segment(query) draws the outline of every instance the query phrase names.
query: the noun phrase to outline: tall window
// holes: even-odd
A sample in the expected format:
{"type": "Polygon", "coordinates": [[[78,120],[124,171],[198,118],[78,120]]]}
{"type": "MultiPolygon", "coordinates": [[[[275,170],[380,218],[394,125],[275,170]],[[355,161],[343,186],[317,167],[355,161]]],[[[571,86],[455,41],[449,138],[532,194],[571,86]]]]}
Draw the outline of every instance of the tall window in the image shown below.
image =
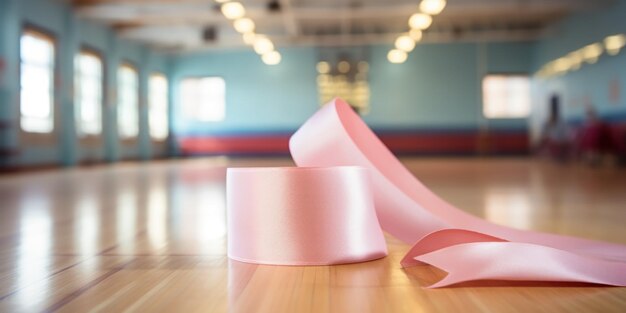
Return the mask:
{"type": "Polygon", "coordinates": [[[220,77],[205,77],[201,78],[190,78],[184,79],[181,83],[180,90],[182,115],[188,119],[208,122],[221,121],[225,119],[225,81],[220,77]]]}
{"type": "Polygon", "coordinates": [[[88,51],[82,51],[75,57],[75,103],[77,130],[79,136],[92,135],[99,135],[102,130],[102,114],[103,92],[103,62],[99,55],[88,51]]]}
{"type": "Polygon", "coordinates": [[[54,125],[54,68],[55,48],[53,38],[38,32],[30,30],[25,30],[21,36],[20,45],[20,57],[21,61],[20,66],[21,80],[20,107],[20,125],[23,131],[35,133],[47,133],[52,132],[54,125]]]}
{"type": "Polygon", "coordinates": [[[524,118],[529,116],[531,107],[530,94],[530,80],[528,76],[524,75],[487,75],[483,80],[483,113],[486,118],[524,118]]]}
{"type": "Polygon", "coordinates": [[[136,137],[139,132],[138,98],[138,75],[136,70],[131,66],[126,64],[119,67],[118,72],[118,106],[117,110],[118,120],[118,131],[121,138],[127,139],[136,137]]]}
{"type": "Polygon", "coordinates": [[[164,140],[168,135],[168,83],[166,77],[161,74],[154,74],[150,77],[149,90],[149,128],[151,137],[156,140],[164,140]]]}

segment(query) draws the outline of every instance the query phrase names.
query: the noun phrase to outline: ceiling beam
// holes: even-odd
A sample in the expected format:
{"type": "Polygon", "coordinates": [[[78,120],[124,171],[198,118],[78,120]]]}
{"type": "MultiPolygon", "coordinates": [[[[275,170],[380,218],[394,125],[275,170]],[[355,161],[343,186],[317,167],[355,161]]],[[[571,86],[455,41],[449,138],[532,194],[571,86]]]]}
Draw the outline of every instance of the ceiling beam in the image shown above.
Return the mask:
{"type": "Polygon", "coordinates": [[[281,0],[280,4],[281,3],[283,19],[287,32],[290,36],[295,37],[299,36],[301,32],[297,21],[295,16],[291,0],[281,0]]]}
{"type": "MultiPolygon", "coordinates": [[[[141,31],[126,30],[121,33],[122,37],[140,41],[150,44],[157,50],[176,53],[236,49],[251,49],[245,45],[239,37],[233,36],[221,38],[219,42],[202,42],[199,33],[173,31],[170,36],[165,35],[159,28],[146,27],[141,31]],[[153,42],[153,38],[160,38],[161,44],[153,42]]],[[[272,40],[279,48],[284,47],[303,46],[336,47],[364,46],[382,44],[390,44],[400,33],[391,33],[383,34],[372,33],[368,34],[357,34],[347,37],[342,34],[324,35],[306,35],[295,38],[288,36],[273,36],[272,40]]],[[[419,44],[445,43],[456,42],[498,42],[531,41],[540,36],[540,30],[525,29],[517,30],[492,30],[468,31],[460,34],[450,31],[430,32],[425,35],[419,44]]]]}
{"type": "MultiPolygon", "coordinates": [[[[182,2],[167,0],[133,1],[100,0],[95,4],[81,5],[76,9],[79,16],[84,18],[112,22],[128,22],[150,24],[195,23],[229,23],[217,9],[217,5],[213,2],[190,0],[182,2]]],[[[597,0],[593,1],[577,0],[528,0],[524,1],[514,0],[459,0],[451,4],[438,16],[436,20],[449,20],[472,17],[478,18],[491,16],[524,15],[532,15],[561,12],[566,13],[574,10],[585,9],[601,6],[613,2],[609,0],[597,0]]],[[[282,0],[283,8],[282,16],[289,34],[293,35],[299,33],[297,20],[319,20],[374,19],[404,19],[417,10],[414,2],[404,4],[388,5],[381,4],[359,7],[353,7],[347,6],[339,8],[328,6],[294,6],[290,0],[282,0]]],[[[257,22],[261,22],[276,19],[276,15],[268,11],[265,6],[246,6],[247,15],[257,22]]],[[[90,4],[95,0],[88,0],[90,4]]]]}
{"type": "MultiPolygon", "coordinates": [[[[408,16],[417,11],[416,0],[390,4],[382,1],[353,6],[349,0],[342,1],[344,6],[330,5],[314,1],[299,2],[297,6],[290,0],[280,0],[282,9],[279,13],[269,12],[263,2],[247,3],[243,0],[248,16],[256,22],[260,32],[270,35],[277,46],[352,46],[378,44],[390,44],[400,31],[406,31],[408,16]],[[331,30],[329,34],[318,34],[325,29],[331,30]]],[[[235,35],[230,23],[220,12],[218,4],[211,0],[65,0],[73,3],[79,16],[86,19],[102,21],[111,25],[125,25],[117,30],[123,37],[146,42],[173,50],[194,51],[198,49],[226,49],[244,47],[240,37],[235,35]],[[206,25],[219,26],[220,40],[210,43],[202,41],[201,31],[206,25]]],[[[424,42],[491,41],[516,41],[537,39],[540,28],[560,17],[573,11],[596,8],[613,4],[614,0],[456,0],[449,2],[448,7],[435,19],[435,23],[425,36],[424,42]],[[522,25],[526,21],[527,27],[515,28],[516,24],[522,25]],[[501,26],[513,27],[508,30],[501,26]]]]}

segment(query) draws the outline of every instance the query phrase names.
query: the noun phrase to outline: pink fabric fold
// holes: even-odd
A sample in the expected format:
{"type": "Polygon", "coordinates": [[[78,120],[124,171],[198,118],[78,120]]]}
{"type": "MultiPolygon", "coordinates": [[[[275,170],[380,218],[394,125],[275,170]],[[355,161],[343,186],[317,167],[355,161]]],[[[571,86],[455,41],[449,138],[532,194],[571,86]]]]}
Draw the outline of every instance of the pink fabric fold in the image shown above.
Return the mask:
{"type": "Polygon", "coordinates": [[[484,280],[541,281],[578,282],[619,286],[623,286],[626,281],[626,263],[610,261],[578,254],[541,245],[513,242],[475,242],[454,245],[418,256],[414,259],[431,264],[448,272],[447,276],[429,287],[434,288],[448,286],[467,281],[484,280]]]}
{"type": "Polygon", "coordinates": [[[436,195],[410,173],[345,102],[335,99],[321,109],[304,124],[290,139],[290,150],[296,165],[306,167],[359,166],[369,169],[376,212],[383,229],[394,236],[414,246],[402,263],[407,266],[425,262],[441,268],[450,273],[448,277],[430,287],[439,287],[464,281],[488,279],[570,281],[625,286],[626,278],[623,274],[626,260],[626,246],[610,243],[510,228],[488,222],[458,209],[436,195]],[[527,266],[519,259],[532,260],[535,264],[527,266]]]}

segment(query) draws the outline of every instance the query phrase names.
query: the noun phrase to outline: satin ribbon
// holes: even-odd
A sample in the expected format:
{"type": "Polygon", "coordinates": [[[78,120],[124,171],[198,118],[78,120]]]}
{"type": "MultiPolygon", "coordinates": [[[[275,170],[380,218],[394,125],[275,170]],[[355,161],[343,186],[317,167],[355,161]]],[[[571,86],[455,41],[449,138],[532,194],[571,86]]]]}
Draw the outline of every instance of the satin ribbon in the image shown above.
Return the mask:
{"type": "Polygon", "coordinates": [[[385,240],[376,216],[367,169],[360,167],[299,168],[229,168],[227,174],[228,254],[230,258],[241,261],[263,264],[288,265],[325,265],[360,262],[381,258],[387,255],[385,240]]]}
{"type": "MultiPolygon", "coordinates": [[[[369,169],[376,212],[383,230],[413,246],[402,261],[403,267],[427,263],[447,271],[448,276],[430,287],[441,287],[472,280],[519,280],[581,282],[621,286],[626,286],[626,246],[571,237],[514,229],[490,223],[456,208],[433,193],[407,170],[345,102],[335,99],[321,109],[304,124],[290,139],[291,155],[298,166],[308,167],[359,166],[369,169]]],[[[346,221],[344,227],[349,228],[350,222],[346,221]]]]}
{"type": "Polygon", "coordinates": [[[621,286],[626,286],[626,246],[571,237],[514,229],[490,223],[456,208],[440,198],[427,188],[404,167],[345,102],[336,99],[317,112],[290,139],[290,149],[293,159],[300,168],[255,168],[229,169],[227,175],[227,200],[229,233],[228,256],[241,261],[265,264],[294,265],[326,265],[367,261],[385,256],[387,252],[381,229],[413,246],[401,262],[402,266],[430,264],[448,272],[447,277],[429,287],[436,288],[473,280],[513,280],[579,282],[621,286]]]}

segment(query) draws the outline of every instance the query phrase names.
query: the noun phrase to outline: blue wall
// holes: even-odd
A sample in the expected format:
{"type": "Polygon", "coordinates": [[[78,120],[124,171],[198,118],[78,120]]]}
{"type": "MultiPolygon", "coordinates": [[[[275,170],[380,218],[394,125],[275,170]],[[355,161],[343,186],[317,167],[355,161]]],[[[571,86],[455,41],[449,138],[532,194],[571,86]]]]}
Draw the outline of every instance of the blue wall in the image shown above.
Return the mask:
{"type": "MultiPolygon", "coordinates": [[[[533,85],[533,114],[531,118],[531,128],[536,140],[542,125],[547,118],[548,99],[553,94],[558,94],[561,99],[561,104],[565,119],[569,121],[580,121],[583,117],[586,106],[593,106],[601,117],[611,122],[621,122],[626,121],[626,47],[616,57],[605,54],[594,64],[585,64],[578,70],[559,76],[547,78],[536,78],[533,85]],[[610,95],[612,90],[618,90],[619,96],[616,100],[610,95]]],[[[556,24],[550,32],[549,36],[535,44],[532,51],[533,63],[533,71],[537,71],[543,65],[591,43],[603,41],[606,36],[621,33],[626,33],[626,0],[618,0],[608,9],[599,10],[573,15],[556,24]]]]}
{"type": "Polygon", "coordinates": [[[83,21],[75,17],[66,1],[54,0],[2,0],[0,4],[0,59],[3,65],[0,75],[0,146],[2,162],[5,166],[21,166],[39,164],[60,164],[71,165],[86,160],[92,161],[147,158],[165,154],[167,146],[163,144],[153,144],[149,138],[147,116],[147,78],[154,70],[169,75],[169,58],[152,52],[144,46],[122,40],[116,37],[113,31],[106,27],[83,21]],[[34,140],[19,131],[19,38],[25,24],[33,25],[53,34],[57,41],[55,112],[55,130],[52,137],[34,140]],[[74,76],[73,59],[75,55],[83,45],[100,51],[104,57],[106,78],[103,114],[104,118],[102,139],[92,144],[83,144],[77,139],[74,118],[73,87],[74,76]],[[116,76],[118,64],[124,61],[132,62],[139,70],[140,80],[140,133],[136,142],[122,144],[117,136],[116,101],[116,76]]]}
{"type": "MultiPolygon", "coordinates": [[[[385,58],[390,46],[369,46],[370,64],[371,111],[365,118],[369,125],[378,130],[463,129],[474,130],[487,127],[525,129],[526,120],[508,120],[488,121],[482,117],[482,103],[480,91],[482,77],[488,73],[529,73],[531,65],[530,55],[531,43],[510,43],[488,44],[461,43],[457,44],[422,44],[417,46],[404,64],[392,64],[385,58]]],[[[178,136],[260,133],[285,133],[293,131],[318,109],[318,102],[315,65],[319,61],[317,49],[311,48],[280,48],[283,57],[280,65],[266,66],[251,49],[231,51],[196,53],[177,57],[172,66],[172,76],[174,85],[187,76],[222,76],[226,82],[226,118],[223,122],[197,123],[183,119],[180,114],[175,114],[174,129],[178,136]]],[[[174,93],[174,108],[178,107],[178,95],[174,93]]]]}
{"type": "Polygon", "coordinates": [[[173,128],[178,135],[236,133],[289,131],[294,130],[317,109],[316,71],[315,73],[316,55],[315,50],[306,48],[281,49],[283,61],[277,66],[266,66],[251,49],[178,56],[172,65],[172,81],[175,86],[185,77],[202,76],[222,76],[226,83],[226,117],[224,122],[204,123],[196,123],[182,119],[178,110],[178,93],[175,88],[173,95],[175,116],[173,128]]]}
{"type": "MultiPolygon", "coordinates": [[[[170,90],[172,129],[174,136],[268,133],[288,134],[293,131],[318,108],[315,66],[320,52],[313,48],[279,48],[284,58],[278,66],[266,66],[251,49],[185,54],[168,57],[154,52],[141,45],[120,40],[109,28],[77,19],[64,0],[2,0],[0,4],[0,152],[3,164],[13,166],[37,164],[75,164],[86,159],[115,161],[130,158],[146,158],[167,153],[166,146],[152,143],[147,132],[147,78],[152,71],[164,72],[171,80],[170,90]],[[19,131],[19,83],[19,36],[24,23],[31,23],[55,34],[58,42],[55,139],[42,142],[29,142],[19,131]],[[73,109],[73,57],[83,44],[103,52],[106,64],[106,83],[103,138],[100,144],[86,146],[76,139],[73,109]],[[178,100],[177,85],[184,76],[221,76],[226,80],[227,96],[226,120],[221,122],[201,123],[184,120],[176,109],[178,100]],[[125,60],[138,66],[140,73],[140,136],[136,143],[124,144],[118,139],[116,117],[116,73],[118,65],[125,60]]],[[[370,68],[371,112],[363,118],[375,129],[383,131],[460,130],[525,130],[529,121],[524,119],[488,120],[482,116],[481,79],[487,73],[533,73],[545,63],[590,43],[599,41],[608,35],[626,31],[626,0],[618,0],[612,8],[572,16],[555,25],[546,38],[534,43],[467,43],[418,45],[404,64],[391,64],[385,58],[390,46],[382,45],[368,47],[370,68]]],[[[595,65],[586,65],[578,71],[550,79],[534,79],[533,84],[534,112],[529,124],[535,131],[544,120],[547,97],[554,92],[562,95],[566,116],[571,119],[581,118],[585,103],[593,103],[606,118],[626,117],[626,97],[623,93],[617,103],[609,95],[609,88],[624,90],[626,86],[626,52],[614,57],[604,56],[595,65]]]]}

